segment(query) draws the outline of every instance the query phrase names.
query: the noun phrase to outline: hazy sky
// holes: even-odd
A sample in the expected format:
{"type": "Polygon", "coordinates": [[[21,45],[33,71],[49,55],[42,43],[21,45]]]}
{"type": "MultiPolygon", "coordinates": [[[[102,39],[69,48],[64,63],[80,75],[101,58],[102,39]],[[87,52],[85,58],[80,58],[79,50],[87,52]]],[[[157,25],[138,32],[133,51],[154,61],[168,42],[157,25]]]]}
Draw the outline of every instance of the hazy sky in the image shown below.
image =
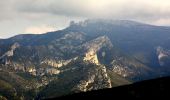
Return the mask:
{"type": "Polygon", "coordinates": [[[170,26],[170,0],[1,0],[0,3],[0,38],[5,38],[13,36],[17,34],[32,33],[44,33],[44,32],[56,30],[65,28],[69,23],[71,20],[80,21],[78,20],[83,20],[89,18],[94,18],[115,19],[119,19],[134,20],[147,23],[158,25],[166,25],[170,26]]]}

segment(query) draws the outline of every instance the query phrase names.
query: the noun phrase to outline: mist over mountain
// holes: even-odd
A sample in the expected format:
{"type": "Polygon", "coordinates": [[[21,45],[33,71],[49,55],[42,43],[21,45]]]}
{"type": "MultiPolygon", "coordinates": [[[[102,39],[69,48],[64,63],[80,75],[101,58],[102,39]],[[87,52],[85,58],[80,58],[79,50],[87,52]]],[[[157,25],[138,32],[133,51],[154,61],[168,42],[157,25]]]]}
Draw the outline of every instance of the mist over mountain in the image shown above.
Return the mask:
{"type": "Polygon", "coordinates": [[[132,21],[126,20],[104,20],[99,19],[95,20],[86,20],[78,23],[70,22],[70,26],[62,30],[53,32],[49,32],[45,34],[31,35],[33,34],[19,35],[6,39],[0,39],[0,92],[4,98],[27,99],[38,98],[43,99],[75,93],[114,87],[132,83],[144,80],[166,76],[169,76],[170,70],[169,66],[170,64],[170,27],[159,26],[155,26],[132,21]]]}

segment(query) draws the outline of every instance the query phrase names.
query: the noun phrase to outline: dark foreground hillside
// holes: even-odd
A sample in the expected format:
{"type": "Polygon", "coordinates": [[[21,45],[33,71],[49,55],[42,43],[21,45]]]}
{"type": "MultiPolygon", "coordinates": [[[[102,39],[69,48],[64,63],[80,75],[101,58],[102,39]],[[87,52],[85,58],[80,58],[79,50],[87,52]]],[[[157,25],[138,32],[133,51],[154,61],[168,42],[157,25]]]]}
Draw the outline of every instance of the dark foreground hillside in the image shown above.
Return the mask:
{"type": "Polygon", "coordinates": [[[170,77],[166,77],[164,78],[154,79],[152,80],[140,82],[130,85],[122,86],[110,89],[107,89],[95,91],[85,93],[81,93],[70,95],[64,97],[56,98],[54,99],[63,99],[67,98],[71,99],[80,98],[90,98],[95,97],[99,98],[101,97],[106,98],[104,97],[111,98],[149,98],[147,97],[155,98],[159,97],[163,98],[168,97],[166,98],[170,97],[170,77]]]}

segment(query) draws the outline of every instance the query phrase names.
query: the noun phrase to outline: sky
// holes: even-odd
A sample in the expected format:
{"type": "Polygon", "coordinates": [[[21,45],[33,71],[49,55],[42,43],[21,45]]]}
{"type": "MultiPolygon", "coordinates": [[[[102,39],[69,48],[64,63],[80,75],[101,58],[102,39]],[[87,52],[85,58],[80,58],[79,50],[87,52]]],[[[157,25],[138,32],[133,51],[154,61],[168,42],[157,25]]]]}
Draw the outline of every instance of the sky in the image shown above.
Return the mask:
{"type": "Polygon", "coordinates": [[[1,0],[0,3],[0,38],[8,38],[15,35],[20,34],[25,34],[29,33],[34,34],[41,34],[50,31],[60,30],[63,29],[68,26],[70,21],[79,21],[87,19],[93,19],[97,18],[119,20],[119,19],[132,20],[150,24],[157,25],[170,26],[170,0],[1,0]]]}

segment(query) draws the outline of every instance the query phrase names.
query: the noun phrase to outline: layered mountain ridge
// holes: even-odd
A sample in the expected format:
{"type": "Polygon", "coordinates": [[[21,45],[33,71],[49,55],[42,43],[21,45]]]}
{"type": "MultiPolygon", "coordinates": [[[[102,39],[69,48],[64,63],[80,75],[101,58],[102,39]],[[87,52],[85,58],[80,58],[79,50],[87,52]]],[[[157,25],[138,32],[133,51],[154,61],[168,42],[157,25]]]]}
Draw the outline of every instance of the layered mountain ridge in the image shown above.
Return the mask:
{"type": "MultiPolygon", "coordinates": [[[[111,88],[117,86],[128,84],[139,81],[155,78],[162,76],[167,76],[170,71],[168,68],[169,64],[169,46],[170,28],[161,26],[154,26],[131,21],[123,20],[88,20],[81,22],[77,23],[71,22],[70,26],[63,30],[59,31],[46,33],[47,34],[33,35],[29,34],[25,35],[20,35],[6,39],[0,40],[0,71],[1,75],[0,80],[2,83],[6,83],[10,85],[10,87],[15,89],[17,85],[19,85],[25,81],[24,85],[25,84],[31,84],[34,86],[24,90],[24,86],[19,90],[15,90],[10,96],[17,99],[25,98],[23,99],[38,98],[43,99],[58,96],[66,95],[71,93],[82,92],[101,89],[106,88],[111,88]],[[11,74],[13,74],[14,78],[18,79],[21,83],[12,84],[3,73],[9,74],[8,78],[12,78],[11,74]],[[32,95],[29,96],[30,91],[32,91],[32,95]],[[19,91],[23,90],[24,92],[19,91]]],[[[4,97],[8,98],[10,97],[4,93],[4,97]]],[[[2,88],[0,85],[0,90],[2,88]]]]}

